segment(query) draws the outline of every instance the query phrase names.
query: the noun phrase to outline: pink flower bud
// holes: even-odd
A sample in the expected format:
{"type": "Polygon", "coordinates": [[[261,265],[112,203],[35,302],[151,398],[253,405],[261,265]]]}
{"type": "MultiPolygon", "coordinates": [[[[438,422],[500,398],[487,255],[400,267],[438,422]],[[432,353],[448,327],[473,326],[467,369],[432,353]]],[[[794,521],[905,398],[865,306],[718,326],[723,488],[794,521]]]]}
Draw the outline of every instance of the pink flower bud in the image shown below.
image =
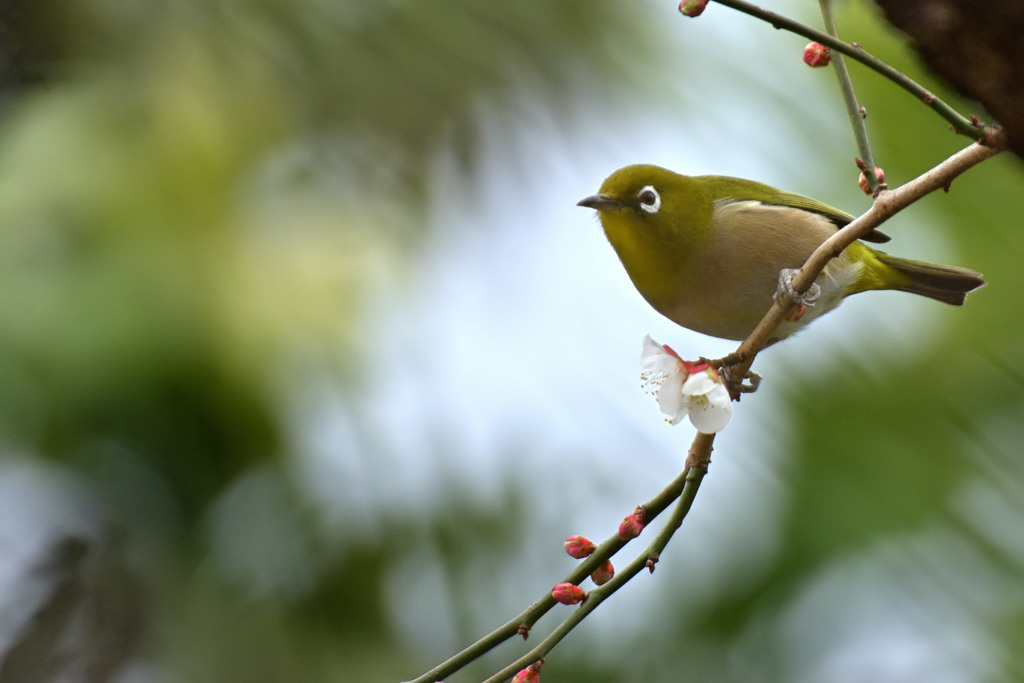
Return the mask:
{"type": "Polygon", "coordinates": [[[680,13],[688,17],[696,17],[703,13],[706,7],[708,0],[681,0],[678,7],[680,13]]]}
{"type": "Polygon", "coordinates": [[[624,518],[619,527],[618,532],[620,539],[625,540],[629,540],[640,535],[645,525],[644,520],[644,516],[642,512],[638,511],[624,518]]]}
{"type": "Polygon", "coordinates": [[[591,578],[596,585],[601,586],[608,582],[614,575],[614,568],[610,560],[606,560],[603,565],[602,565],[591,574],[591,578]]]}
{"type": "Polygon", "coordinates": [[[561,583],[554,586],[552,590],[552,597],[558,602],[568,605],[572,605],[582,602],[586,597],[586,592],[578,586],[571,583],[561,583]]]}
{"type": "MultiPolygon", "coordinates": [[[[872,190],[864,172],[861,172],[858,180],[858,184],[861,190],[866,194],[872,194],[872,190]]],[[[885,178],[883,169],[879,167],[875,167],[875,173],[879,185],[883,184],[885,178]]]]}
{"type": "Polygon", "coordinates": [[[533,663],[527,667],[519,671],[512,679],[512,683],[539,683],[540,679],[540,670],[543,663],[543,658],[533,663]]]}
{"type": "Polygon", "coordinates": [[[567,553],[572,557],[576,559],[584,559],[593,553],[596,549],[596,545],[586,537],[581,535],[574,535],[566,539],[564,546],[567,553]]]}
{"type": "Polygon", "coordinates": [[[666,344],[662,344],[661,348],[664,352],[673,357],[680,362],[684,362],[675,350],[666,344]]]}
{"type": "Polygon", "coordinates": [[[812,42],[806,46],[803,55],[803,60],[808,66],[815,67],[824,67],[829,65],[830,61],[830,48],[822,45],[816,42],[812,42]]]}

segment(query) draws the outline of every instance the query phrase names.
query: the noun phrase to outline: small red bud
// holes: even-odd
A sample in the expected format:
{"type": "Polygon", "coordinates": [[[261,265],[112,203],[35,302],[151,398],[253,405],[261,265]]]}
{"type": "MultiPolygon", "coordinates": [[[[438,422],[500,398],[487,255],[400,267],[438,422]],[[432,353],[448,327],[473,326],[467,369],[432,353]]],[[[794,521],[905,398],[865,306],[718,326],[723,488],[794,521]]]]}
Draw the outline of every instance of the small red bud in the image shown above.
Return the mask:
{"type": "Polygon", "coordinates": [[[561,583],[554,586],[552,590],[552,596],[557,602],[568,605],[572,605],[582,602],[586,597],[586,592],[579,587],[571,583],[561,583]]]}
{"type": "Polygon", "coordinates": [[[596,545],[586,537],[581,535],[574,535],[566,539],[564,546],[567,553],[572,557],[576,559],[584,559],[593,553],[596,549],[596,545]]]}
{"type": "Polygon", "coordinates": [[[645,525],[642,514],[633,513],[633,514],[626,516],[620,524],[618,531],[618,536],[623,540],[629,540],[640,535],[645,525]]]}
{"type": "Polygon", "coordinates": [[[591,574],[591,578],[596,585],[600,586],[606,584],[614,575],[614,568],[610,560],[606,560],[603,565],[602,565],[591,574]]]}
{"type": "Polygon", "coordinates": [[[708,0],[681,0],[678,7],[680,13],[688,17],[696,17],[703,13],[706,7],[708,0]]]}
{"type": "Polygon", "coordinates": [[[806,46],[803,55],[803,60],[809,67],[824,67],[829,65],[830,61],[830,48],[813,41],[806,46]]]}
{"type": "Polygon", "coordinates": [[[527,667],[519,671],[512,679],[512,683],[540,683],[540,670],[543,663],[543,658],[531,664],[527,667]]]}
{"type": "MultiPolygon", "coordinates": [[[[866,194],[872,194],[872,189],[868,181],[865,173],[861,172],[858,180],[858,184],[861,190],[866,194]]],[[[875,167],[875,174],[877,178],[878,185],[883,185],[885,177],[883,169],[879,167],[875,167]]]]}

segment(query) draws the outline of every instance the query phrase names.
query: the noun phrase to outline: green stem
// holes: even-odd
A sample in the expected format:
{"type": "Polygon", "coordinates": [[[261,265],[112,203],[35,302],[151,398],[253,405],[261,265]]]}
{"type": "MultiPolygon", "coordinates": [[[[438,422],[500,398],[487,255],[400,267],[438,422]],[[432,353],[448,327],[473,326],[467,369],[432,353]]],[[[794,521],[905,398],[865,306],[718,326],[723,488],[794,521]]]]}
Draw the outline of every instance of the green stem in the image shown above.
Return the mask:
{"type": "MultiPolygon", "coordinates": [[[[852,82],[842,54],[836,54],[833,58],[833,63],[858,150],[858,155],[867,168],[862,169],[873,193],[877,189],[879,181],[874,170],[876,166],[872,154],[865,122],[855,95],[852,82]]],[[[824,25],[828,34],[838,39],[838,33],[832,8],[832,0],[819,0],[824,25]]]]}
{"type": "MultiPolygon", "coordinates": [[[[548,591],[545,595],[520,614],[439,665],[408,683],[433,683],[450,675],[486,653],[506,640],[530,628],[553,607],[558,604],[548,591]]],[[[561,581],[577,585],[587,578],[596,569],[628,543],[616,533],[601,543],[597,550],[561,581]]],[[[682,494],[690,477],[688,469],[644,505],[645,518],[648,522],[654,519],[682,494]]],[[[713,439],[713,435],[697,434],[698,438],[713,439]]],[[[710,454],[710,440],[706,448],[710,454]]]]}
{"type": "MultiPolygon", "coordinates": [[[[613,579],[603,586],[589,593],[586,599],[543,641],[527,653],[485,681],[485,683],[500,683],[509,679],[517,672],[544,657],[589,614],[595,610],[599,605],[640,572],[657,560],[671,538],[680,527],[691,506],[701,482],[707,471],[706,467],[690,466],[686,472],[685,485],[671,516],[644,553],[639,554],[629,565],[616,573],[613,579]]],[[[653,572],[653,563],[649,568],[653,572]]]]}
{"type": "Polygon", "coordinates": [[[956,132],[976,140],[984,136],[984,127],[962,116],[950,106],[903,73],[863,50],[860,46],[856,46],[771,11],[763,9],[742,0],[714,0],[718,3],[767,22],[777,29],[784,29],[825,45],[861,63],[890,80],[922,101],[950,123],[956,132]]]}

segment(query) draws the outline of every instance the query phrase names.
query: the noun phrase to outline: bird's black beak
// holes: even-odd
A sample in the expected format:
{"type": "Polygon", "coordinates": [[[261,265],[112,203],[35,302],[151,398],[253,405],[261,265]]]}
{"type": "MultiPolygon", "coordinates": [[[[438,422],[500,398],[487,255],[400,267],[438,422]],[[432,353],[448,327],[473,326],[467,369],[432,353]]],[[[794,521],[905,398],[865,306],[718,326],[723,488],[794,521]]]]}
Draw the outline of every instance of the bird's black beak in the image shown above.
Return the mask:
{"type": "Polygon", "coordinates": [[[622,206],[619,201],[605,194],[596,194],[584,198],[577,203],[578,206],[590,208],[597,210],[611,210],[620,208],[622,206]]]}

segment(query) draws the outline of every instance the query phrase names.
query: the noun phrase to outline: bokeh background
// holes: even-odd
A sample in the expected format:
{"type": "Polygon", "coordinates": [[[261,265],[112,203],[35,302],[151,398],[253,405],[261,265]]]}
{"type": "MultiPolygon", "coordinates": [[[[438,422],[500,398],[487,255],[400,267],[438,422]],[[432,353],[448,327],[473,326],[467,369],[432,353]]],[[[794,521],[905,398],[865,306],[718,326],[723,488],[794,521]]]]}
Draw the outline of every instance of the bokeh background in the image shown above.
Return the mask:
{"type": "MultiPolygon", "coordinates": [[[[831,70],[810,70],[800,61],[804,41],[717,5],[690,21],[667,1],[296,0],[5,1],[0,17],[0,680],[15,682],[395,681],[412,678],[518,613],[572,568],[560,545],[572,533],[600,539],[680,471],[693,431],[667,425],[640,386],[638,356],[646,332],[690,357],[723,355],[735,345],[686,332],[660,318],[636,295],[590,212],[574,205],[615,168],[642,160],[686,172],[750,176],[859,213],[870,201],[857,189],[853,142],[831,70]]],[[[1024,316],[1020,300],[1024,179],[1018,160],[1003,154],[890,222],[891,253],[978,268],[991,283],[959,310],[901,294],[865,294],[757,360],[764,388],[739,404],[692,512],[653,575],[638,577],[559,646],[544,668],[545,681],[1016,681],[1024,679],[1024,316]]],[[[965,145],[935,115],[890,84],[852,65],[877,157],[891,186],[907,181],[965,145]]],[[[919,68],[904,39],[881,22],[869,2],[839,5],[840,30],[972,112],[919,68]]],[[[516,641],[448,680],[480,681],[529,646],[516,641]]],[[[788,1],[775,8],[817,26],[817,4],[788,1]]],[[[553,625],[557,611],[536,627],[531,643],[553,625]]]]}

